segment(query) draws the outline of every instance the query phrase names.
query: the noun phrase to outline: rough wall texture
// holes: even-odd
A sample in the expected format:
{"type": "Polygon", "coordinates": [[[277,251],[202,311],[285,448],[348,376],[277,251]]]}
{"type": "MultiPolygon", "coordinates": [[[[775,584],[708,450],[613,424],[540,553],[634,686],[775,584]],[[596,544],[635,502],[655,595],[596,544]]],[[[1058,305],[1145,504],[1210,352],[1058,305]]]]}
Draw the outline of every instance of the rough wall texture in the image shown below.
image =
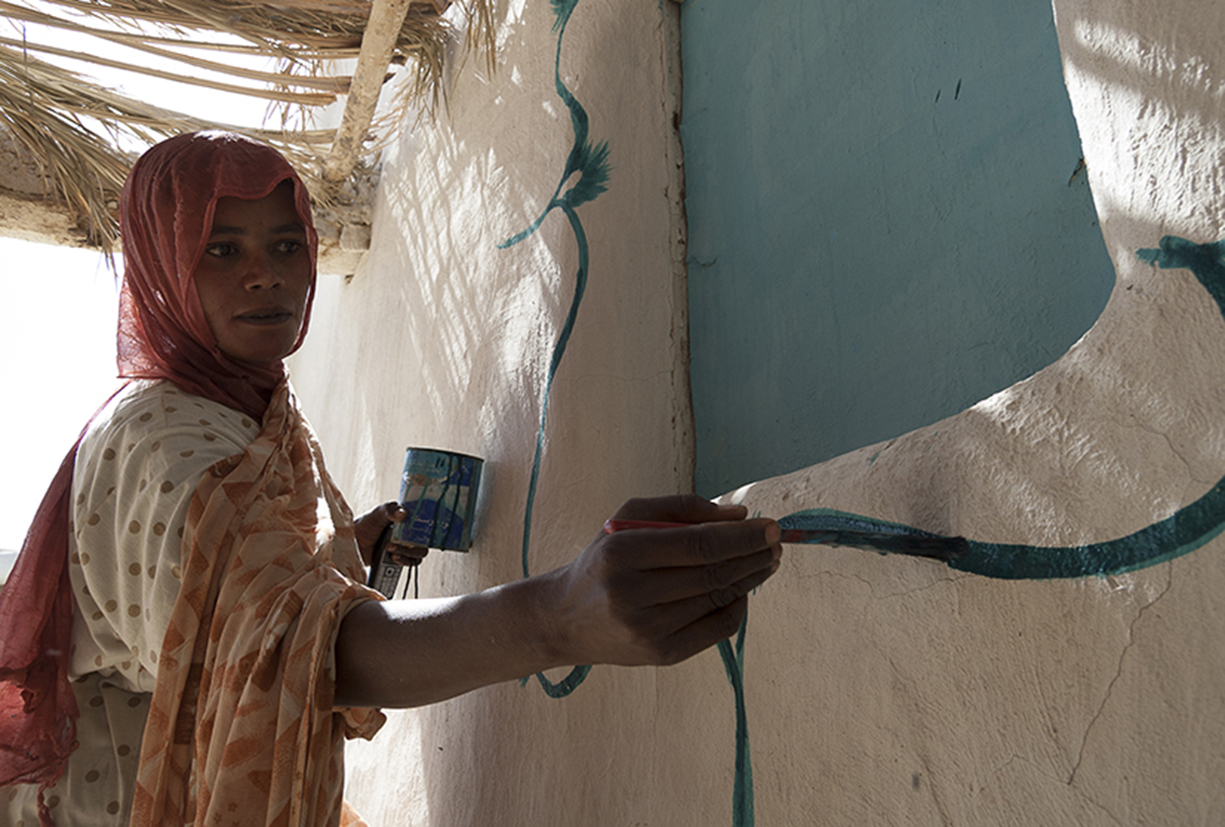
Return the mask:
{"type": "Polygon", "coordinates": [[[1064,68],[1103,233],[1117,273],[1116,287],[1100,320],[1062,359],[1034,376],[943,422],[801,471],[748,486],[733,497],[771,516],[824,507],[990,543],[1087,548],[1159,525],[1173,531],[1197,518],[1203,523],[1197,542],[1167,548],[1169,533],[1139,533],[1156,564],[1083,578],[1002,580],[950,570],[941,564],[839,549],[794,547],[782,578],[770,583],[752,609],[746,671],[758,818],[766,824],[799,823],[799,812],[822,813],[826,823],[1080,824],[1208,824],[1225,819],[1223,714],[1225,543],[1211,540],[1225,523],[1225,510],[1215,500],[1225,468],[1225,282],[1218,242],[1225,233],[1221,178],[1225,53],[1219,39],[1225,7],[1197,0],[1161,4],[1091,0],[1057,0],[1054,4],[1064,68]]]}
{"type": "MultiPolygon", "coordinates": [[[[1080,578],[1007,580],[954,570],[930,561],[797,546],[751,606],[742,670],[726,669],[713,651],[669,670],[597,669],[571,697],[550,701],[534,686],[501,685],[416,712],[396,713],[376,742],[350,750],[350,796],[373,824],[471,825],[506,824],[1213,824],[1225,821],[1222,608],[1225,509],[1214,509],[1225,467],[1225,324],[1219,248],[1204,246],[1225,236],[1221,186],[1225,7],[1211,1],[1055,0],[1059,47],[1116,285],[1099,322],[1054,365],[957,415],[919,431],[729,495],[772,517],[823,507],[991,543],[1073,550],[1165,525],[1148,550],[1163,562],[1080,578]],[[747,716],[739,728],[729,676],[741,672],[747,716]],[[1194,541],[1163,550],[1191,522],[1201,531],[1194,541]]],[[[435,554],[422,576],[422,595],[453,594],[518,577],[524,502],[549,354],[562,327],[579,265],[575,233],[556,210],[529,239],[503,251],[496,247],[544,211],[574,137],[566,108],[553,87],[553,15],[542,3],[505,8],[500,71],[489,77],[471,60],[456,77],[446,118],[399,144],[382,186],[370,258],[351,284],[329,283],[294,377],[336,470],[358,508],[394,493],[404,445],[414,443],[478,452],[489,460],[488,497],[479,542],[469,556],[435,554]]],[[[578,209],[590,248],[590,283],[553,393],[530,559],[536,572],[569,559],[624,495],[684,487],[688,460],[674,255],[671,122],[663,68],[670,17],[652,5],[581,0],[565,32],[560,77],[591,114],[591,138],[609,140],[614,168],[609,191],[578,209]]]]}
{"type": "MultiPolygon", "coordinates": [[[[296,387],[325,447],[333,472],[358,511],[396,495],[406,445],[451,448],[485,457],[484,503],[471,553],[434,553],[420,573],[421,597],[459,594],[520,578],[525,502],[550,358],[573,302],[583,246],[562,208],[551,209],[535,233],[504,250],[497,246],[531,225],[549,206],[576,138],[569,107],[555,86],[554,61],[561,36],[560,80],[588,115],[591,149],[607,140],[611,170],[606,192],[575,207],[588,257],[586,290],[552,390],[529,555],[530,571],[540,573],[572,559],[626,496],[689,490],[692,468],[684,337],[685,299],[676,271],[681,193],[668,62],[675,60],[677,9],[671,4],[586,1],[558,4],[573,11],[560,33],[551,4],[514,2],[503,6],[496,73],[471,56],[455,70],[444,113],[395,145],[381,177],[370,253],[352,281],[324,280],[307,344],[292,366],[296,387]]],[[[373,825],[654,824],[656,757],[653,734],[664,725],[652,670],[596,669],[570,698],[552,701],[536,683],[501,685],[418,711],[396,713],[375,742],[351,748],[349,797],[373,825]]],[[[576,172],[561,192],[582,181],[576,172]]]]}

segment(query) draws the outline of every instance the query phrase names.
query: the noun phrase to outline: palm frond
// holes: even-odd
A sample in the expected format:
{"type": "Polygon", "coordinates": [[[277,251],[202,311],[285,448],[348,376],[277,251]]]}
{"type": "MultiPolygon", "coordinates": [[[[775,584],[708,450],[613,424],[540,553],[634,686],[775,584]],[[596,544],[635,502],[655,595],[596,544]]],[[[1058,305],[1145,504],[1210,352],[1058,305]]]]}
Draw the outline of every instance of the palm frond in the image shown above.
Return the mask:
{"type": "MultiPolygon", "coordinates": [[[[24,39],[0,36],[0,126],[43,181],[43,198],[62,204],[87,234],[89,241],[109,253],[117,241],[116,206],[121,185],[134,158],[119,146],[146,145],[191,129],[224,128],[251,135],[278,147],[300,171],[318,204],[333,206],[361,187],[356,180],[369,161],[361,160],[345,186],[324,186],[321,169],[336,131],[291,129],[290,123],[309,124],[308,111],[348,92],[350,78],[328,75],[328,61],[357,57],[372,6],[371,0],[277,0],[276,4],[235,0],[0,0],[0,21],[11,20],[24,39]],[[272,100],[271,119],[282,128],[249,129],[210,122],[131,99],[55,62],[68,58],[272,100]],[[177,62],[186,67],[182,73],[150,69],[110,57],[66,50],[52,43],[24,38],[26,23],[73,31],[177,62]],[[266,55],[276,61],[275,71],[260,71],[198,56],[202,49],[218,54],[266,55]],[[200,70],[230,78],[234,81],[200,78],[200,70]]],[[[410,105],[432,114],[438,101],[451,28],[443,14],[452,0],[411,0],[391,56],[391,66],[403,66],[408,73],[404,94],[378,122],[382,140],[410,105]]],[[[468,19],[469,42],[493,56],[492,0],[457,0],[468,19]]],[[[379,142],[372,133],[364,142],[366,153],[378,150],[379,142]]]]}

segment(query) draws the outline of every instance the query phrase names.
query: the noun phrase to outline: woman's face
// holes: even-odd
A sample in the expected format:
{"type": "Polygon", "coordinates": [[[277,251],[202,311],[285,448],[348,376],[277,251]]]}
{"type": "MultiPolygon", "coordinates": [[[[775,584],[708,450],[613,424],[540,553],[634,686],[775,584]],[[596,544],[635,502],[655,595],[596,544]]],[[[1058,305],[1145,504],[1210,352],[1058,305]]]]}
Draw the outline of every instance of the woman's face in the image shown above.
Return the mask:
{"type": "Polygon", "coordinates": [[[265,363],[278,360],[291,353],[301,328],[312,275],[306,231],[295,208],[292,183],[284,182],[266,197],[254,201],[222,196],[216,203],[212,230],[193,278],[202,310],[221,351],[231,358],[252,363],[265,363]]]}

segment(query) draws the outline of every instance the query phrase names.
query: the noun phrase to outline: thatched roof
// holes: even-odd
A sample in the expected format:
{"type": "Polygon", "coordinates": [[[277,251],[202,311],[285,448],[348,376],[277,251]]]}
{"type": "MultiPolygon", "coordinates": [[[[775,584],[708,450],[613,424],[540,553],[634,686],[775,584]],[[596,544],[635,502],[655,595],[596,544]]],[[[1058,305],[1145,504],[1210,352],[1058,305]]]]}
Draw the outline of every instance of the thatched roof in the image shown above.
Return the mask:
{"type": "MultiPolygon", "coordinates": [[[[112,250],[117,240],[116,198],[137,149],[191,128],[230,128],[255,136],[280,148],[302,173],[322,211],[360,211],[368,185],[369,155],[411,102],[427,112],[437,105],[451,27],[443,14],[452,0],[279,0],[275,3],[213,0],[0,0],[0,234],[40,236],[28,207],[52,208],[75,228],[66,241],[112,250]],[[230,94],[262,97],[272,102],[273,124],[257,130],[203,121],[188,111],[172,111],[128,98],[63,67],[64,58],[84,60],[113,69],[151,74],[183,84],[187,101],[194,86],[207,86],[230,94]],[[48,34],[37,40],[29,31],[82,33],[181,64],[182,72],[150,69],[140,63],[64,49],[48,34]],[[381,123],[371,123],[380,88],[391,72],[407,73],[401,98],[381,123]],[[346,97],[346,111],[339,130],[303,130],[311,111],[339,100],[346,97]],[[275,71],[258,71],[238,65],[237,54],[275,57],[275,71]],[[352,78],[328,75],[334,60],[358,59],[352,78]],[[230,76],[225,80],[203,80],[200,70],[230,76]]],[[[469,34],[491,53],[490,0],[457,0],[469,22],[469,34]]]]}

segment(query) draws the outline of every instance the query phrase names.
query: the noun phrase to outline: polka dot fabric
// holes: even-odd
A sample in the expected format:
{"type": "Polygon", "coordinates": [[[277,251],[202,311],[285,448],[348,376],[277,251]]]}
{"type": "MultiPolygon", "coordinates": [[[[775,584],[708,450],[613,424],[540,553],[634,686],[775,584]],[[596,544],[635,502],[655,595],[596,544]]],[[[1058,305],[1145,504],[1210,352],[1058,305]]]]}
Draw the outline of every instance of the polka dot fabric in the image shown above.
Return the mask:
{"type": "MultiPolygon", "coordinates": [[[[69,670],[78,707],[77,748],[70,754],[63,777],[44,792],[50,816],[60,825],[355,825],[364,823],[343,801],[343,736],[372,737],[384,719],[376,710],[331,710],[335,635],[346,610],[358,602],[382,597],[365,588],[349,510],[325,471],[317,444],[284,383],[278,387],[264,427],[238,411],[180,391],[167,381],[133,382],[98,416],[80,444],[73,479],[68,571],[77,605],[69,670]]],[[[0,822],[39,825],[35,785],[0,789],[0,822]]]]}
{"type": "MultiPolygon", "coordinates": [[[[135,784],[141,740],[151,695],[121,690],[98,672],[73,682],[72,686],[81,713],[77,723],[77,748],[71,753],[64,777],[46,791],[45,800],[51,816],[57,825],[126,825],[129,819],[131,794],[135,784]]],[[[37,812],[37,785],[21,785],[0,790],[0,824],[36,827],[39,823],[37,812]]]]}
{"type": "Polygon", "coordinates": [[[96,420],[79,447],[74,474],[73,523],[69,546],[69,573],[77,606],[70,671],[73,678],[92,672],[102,672],[116,685],[134,692],[153,692],[157,675],[157,661],[172,607],[180,590],[182,535],[191,498],[209,466],[243,452],[258,433],[258,426],[248,417],[209,400],[184,394],[168,382],[133,382],[96,420]]]}

